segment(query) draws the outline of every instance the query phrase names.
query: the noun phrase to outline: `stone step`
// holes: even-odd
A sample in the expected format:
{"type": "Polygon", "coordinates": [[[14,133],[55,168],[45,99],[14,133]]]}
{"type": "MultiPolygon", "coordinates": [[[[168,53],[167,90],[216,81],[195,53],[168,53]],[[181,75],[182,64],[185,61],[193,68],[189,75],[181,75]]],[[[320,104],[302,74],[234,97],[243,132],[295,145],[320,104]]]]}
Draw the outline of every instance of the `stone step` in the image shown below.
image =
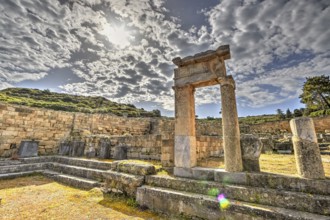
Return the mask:
{"type": "Polygon", "coordinates": [[[188,168],[179,168],[175,167],[174,172],[177,176],[194,179],[214,181],[226,184],[243,185],[259,187],[268,188],[290,191],[301,192],[324,195],[330,195],[330,180],[328,179],[321,180],[315,179],[310,179],[300,178],[296,176],[283,175],[263,172],[228,172],[223,169],[196,167],[190,169],[188,168]]]}
{"type": "Polygon", "coordinates": [[[121,161],[116,161],[112,163],[112,168],[110,169],[114,171],[121,172],[136,175],[151,175],[156,174],[156,170],[154,165],[146,163],[139,163],[135,161],[125,160],[119,160],[121,161]]]}
{"type": "Polygon", "coordinates": [[[95,187],[100,187],[101,185],[101,183],[97,181],[89,179],[79,177],[65,174],[60,173],[49,170],[44,170],[43,173],[45,176],[61,183],[78,188],[85,189],[91,189],[95,187]]]}
{"type": "Polygon", "coordinates": [[[21,158],[18,160],[22,163],[26,164],[37,163],[41,163],[54,162],[54,160],[56,156],[39,156],[37,157],[33,157],[21,158]]]}
{"type": "Polygon", "coordinates": [[[102,182],[104,178],[103,175],[103,174],[107,172],[105,170],[101,170],[76,166],[69,165],[57,163],[50,163],[48,167],[49,170],[53,170],[53,171],[66,174],[80,177],[89,179],[96,180],[102,182]]]}
{"type": "MultiPolygon", "coordinates": [[[[321,215],[270,206],[256,204],[228,199],[230,204],[228,208],[224,210],[220,208],[219,203],[215,197],[192,193],[191,193],[151,186],[142,186],[137,189],[137,201],[140,206],[147,207],[152,210],[163,213],[171,213],[175,215],[183,215],[188,217],[214,220],[217,219],[231,219],[258,220],[265,219],[269,220],[273,219],[280,220],[329,220],[329,216],[325,216],[321,215]]],[[[276,201],[274,201],[274,205],[276,205],[276,201]]]]}
{"type": "Polygon", "coordinates": [[[146,184],[157,187],[172,189],[205,195],[224,194],[230,199],[267,205],[275,205],[278,207],[292,209],[325,215],[330,215],[330,196],[308,194],[299,192],[292,192],[288,191],[247,186],[224,184],[211,181],[203,181],[181,178],[177,178],[166,176],[146,176],[146,184]]]}
{"type": "Polygon", "coordinates": [[[23,172],[37,170],[42,170],[46,168],[48,164],[49,163],[35,163],[31,164],[18,164],[6,166],[0,166],[0,174],[12,173],[23,172]]]}
{"type": "Polygon", "coordinates": [[[106,170],[110,170],[112,165],[112,163],[110,162],[105,162],[94,160],[81,158],[67,157],[61,156],[58,156],[54,157],[54,162],[75,166],[77,166],[94,169],[106,170]]]}
{"type": "Polygon", "coordinates": [[[330,179],[320,180],[314,180],[301,178],[293,176],[284,175],[268,173],[259,173],[237,172],[233,173],[227,172],[222,169],[216,169],[214,172],[214,180],[221,183],[228,184],[245,185],[257,187],[270,188],[289,191],[303,192],[307,193],[325,195],[330,195],[330,179]]]}
{"type": "Polygon", "coordinates": [[[104,187],[106,191],[109,191],[117,193],[121,193],[134,197],[136,196],[136,191],[138,187],[142,186],[145,180],[145,177],[143,176],[131,174],[117,172],[108,170],[110,171],[107,171],[103,174],[105,182],[104,187]]]}
{"type": "Polygon", "coordinates": [[[10,173],[0,174],[0,180],[12,179],[20,177],[28,176],[36,174],[43,174],[43,171],[41,170],[33,170],[35,171],[30,171],[20,172],[10,173]]]}

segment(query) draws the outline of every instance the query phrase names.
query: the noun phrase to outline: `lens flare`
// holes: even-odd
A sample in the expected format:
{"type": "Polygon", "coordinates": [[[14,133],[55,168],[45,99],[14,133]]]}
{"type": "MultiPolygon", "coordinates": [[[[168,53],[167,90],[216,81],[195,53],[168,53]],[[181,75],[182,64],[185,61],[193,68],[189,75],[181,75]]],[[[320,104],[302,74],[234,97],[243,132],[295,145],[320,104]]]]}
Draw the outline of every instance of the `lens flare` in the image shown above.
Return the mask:
{"type": "Polygon", "coordinates": [[[213,196],[217,198],[217,200],[219,203],[219,207],[223,210],[227,209],[228,207],[229,209],[230,203],[229,201],[222,192],[220,195],[220,190],[216,188],[211,188],[208,192],[209,197],[210,196],[213,196]]]}
{"type": "Polygon", "coordinates": [[[220,204],[220,208],[223,209],[227,209],[230,205],[230,203],[228,199],[226,199],[224,194],[219,194],[217,198],[217,199],[220,204]]]}

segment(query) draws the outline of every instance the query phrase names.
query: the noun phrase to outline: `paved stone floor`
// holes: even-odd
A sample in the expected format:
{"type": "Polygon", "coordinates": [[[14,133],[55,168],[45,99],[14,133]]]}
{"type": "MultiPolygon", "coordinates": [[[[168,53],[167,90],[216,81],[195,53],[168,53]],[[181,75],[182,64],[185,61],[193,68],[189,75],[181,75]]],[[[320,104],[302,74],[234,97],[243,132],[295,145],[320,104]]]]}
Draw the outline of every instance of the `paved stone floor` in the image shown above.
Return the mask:
{"type": "Polygon", "coordinates": [[[166,219],[148,211],[142,211],[134,206],[134,200],[129,200],[114,196],[104,195],[100,190],[96,188],[86,191],[65,186],[41,176],[33,176],[29,177],[19,178],[12,180],[0,180],[0,198],[2,198],[0,206],[1,219],[6,220],[10,219],[14,220],[27,219],[76,219],[78,220],[89,219],[166,219]]]}

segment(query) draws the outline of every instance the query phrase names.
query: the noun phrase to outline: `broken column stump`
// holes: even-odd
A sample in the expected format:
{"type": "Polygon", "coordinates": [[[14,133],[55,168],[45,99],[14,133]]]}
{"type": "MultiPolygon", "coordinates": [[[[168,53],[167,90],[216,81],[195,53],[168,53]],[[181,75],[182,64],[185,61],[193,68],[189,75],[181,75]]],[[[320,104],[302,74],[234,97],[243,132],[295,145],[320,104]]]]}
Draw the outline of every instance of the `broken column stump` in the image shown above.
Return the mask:
{"type": "Polygon", "coordinates": [[[319,147],[317,142],[317,138],[314,127],[313,120],[307,117],[301,117],[303,118],[298,118],[290,120],[290,125],[293,135],[292,140],[294,148],[296,163],[298,174],[302,177],[312,179],[324,179],[325,177],[324,169],[322,163],[319,147]]]}
{"type": "Polygon", "coordinates": [[[245,171],[249,171],[260,172],[259,158],[262,150],[263,145],[261,141],[257,136],[250,134],[243,134],[245,135],[241,135],[241,139],[240,140],[242,153],[243,165],[243,170],[245,171]]]}

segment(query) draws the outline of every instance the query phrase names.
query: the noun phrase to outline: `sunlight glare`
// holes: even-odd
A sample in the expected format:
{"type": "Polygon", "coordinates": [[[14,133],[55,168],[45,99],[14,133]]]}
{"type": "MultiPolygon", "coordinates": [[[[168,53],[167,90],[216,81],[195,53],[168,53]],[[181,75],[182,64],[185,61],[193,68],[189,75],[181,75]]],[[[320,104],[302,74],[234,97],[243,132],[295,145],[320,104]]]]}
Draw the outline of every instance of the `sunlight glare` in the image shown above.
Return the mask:
{"type": "Polygon", "coordinates": [[[126,30],[124,26],[111,26],[109,25],[105,27],[103,32],[101,33],[106,36],[111,43],[121,48],[128,47],[126,46],[130,45],[130,33],[126,30]]]}

